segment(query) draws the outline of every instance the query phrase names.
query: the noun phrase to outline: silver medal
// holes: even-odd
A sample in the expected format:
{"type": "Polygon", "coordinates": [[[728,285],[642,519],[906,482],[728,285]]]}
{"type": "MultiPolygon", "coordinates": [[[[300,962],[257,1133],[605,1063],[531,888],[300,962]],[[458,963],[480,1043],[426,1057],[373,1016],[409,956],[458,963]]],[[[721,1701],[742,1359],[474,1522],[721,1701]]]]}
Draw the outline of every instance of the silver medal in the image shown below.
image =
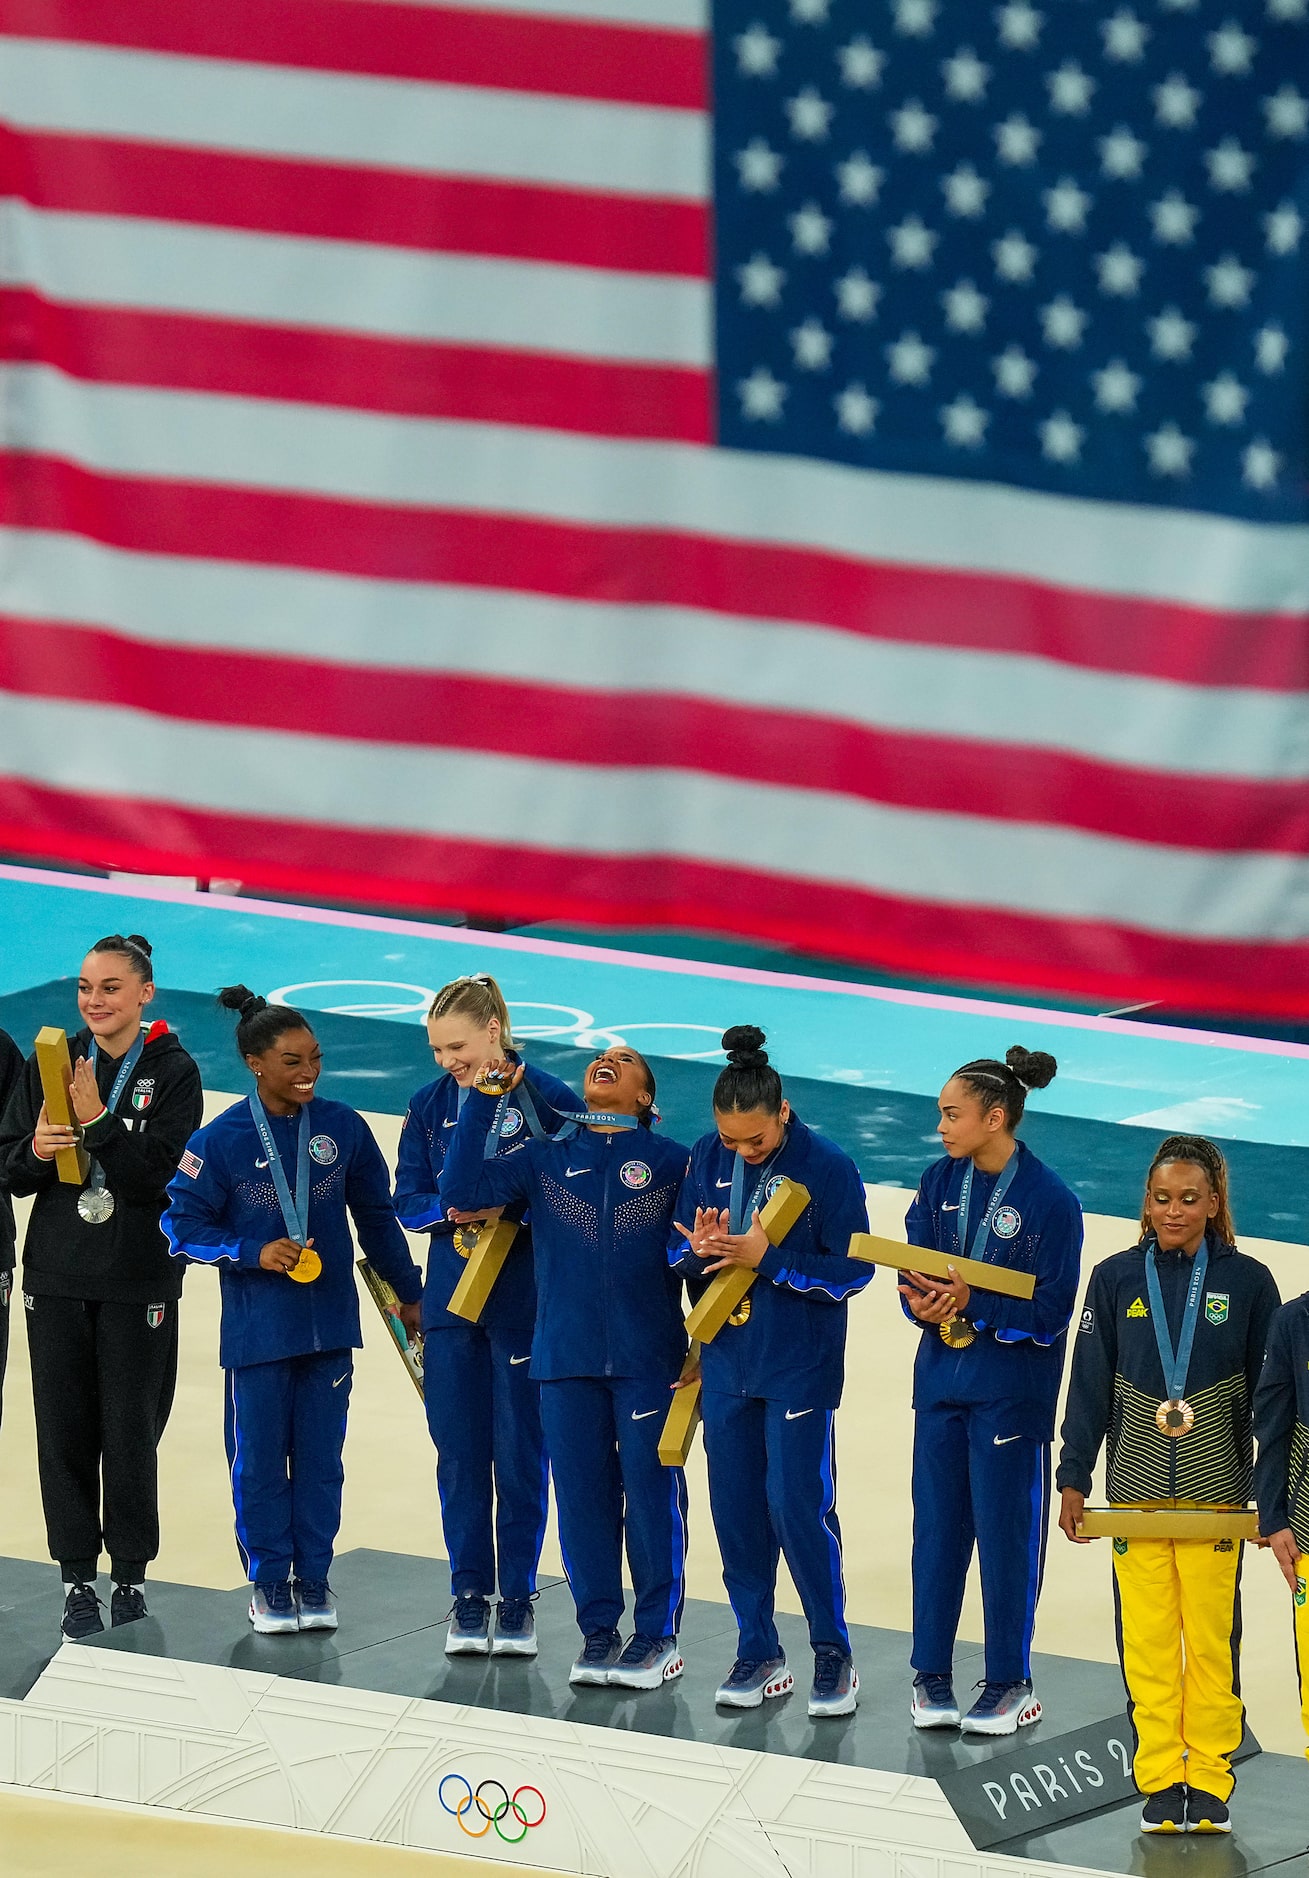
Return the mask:
{"type": "Polygon", "coordinates": [[[84,1222],[96,1225],[107,1222],[113,1215],[115,1208],[114,1195],[105,1188],[85,1187],[79,1194],[77,1200],[77,1211],[84,1222]]]}

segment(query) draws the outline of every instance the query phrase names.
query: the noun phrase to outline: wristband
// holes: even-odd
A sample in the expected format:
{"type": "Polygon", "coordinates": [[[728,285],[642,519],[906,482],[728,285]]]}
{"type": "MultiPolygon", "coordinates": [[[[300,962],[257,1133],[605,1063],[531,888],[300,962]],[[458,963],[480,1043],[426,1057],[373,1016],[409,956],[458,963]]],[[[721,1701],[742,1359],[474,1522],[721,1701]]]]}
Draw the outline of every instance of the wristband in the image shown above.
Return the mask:
{"type": "Polygon", "coordinates": [[[107,1106],[102,1106],[101,1110],[93,1117],[88,1121],[75,1125],[84,1130],[95,1125],[109,1113],[107,1106]]]}

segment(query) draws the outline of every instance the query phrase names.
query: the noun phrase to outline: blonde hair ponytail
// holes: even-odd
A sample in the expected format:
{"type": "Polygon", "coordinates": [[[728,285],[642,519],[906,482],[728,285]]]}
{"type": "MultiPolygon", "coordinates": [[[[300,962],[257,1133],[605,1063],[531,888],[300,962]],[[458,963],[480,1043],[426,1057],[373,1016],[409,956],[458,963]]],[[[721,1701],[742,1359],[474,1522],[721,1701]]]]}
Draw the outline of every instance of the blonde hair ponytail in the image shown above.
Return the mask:
{"type": "Polygon", "coordinates": [[[478,973],[451,981],[437,992],[427,1013],[428,1021],[458,1015],[466,1015],[482,1029],[488,1029],[492,1019],[498,1020],[500,1027],[500,1045],[505,1048],[514,1047],[510,1018],[505,1000],[497,981],[487,973],[478,973]]]}

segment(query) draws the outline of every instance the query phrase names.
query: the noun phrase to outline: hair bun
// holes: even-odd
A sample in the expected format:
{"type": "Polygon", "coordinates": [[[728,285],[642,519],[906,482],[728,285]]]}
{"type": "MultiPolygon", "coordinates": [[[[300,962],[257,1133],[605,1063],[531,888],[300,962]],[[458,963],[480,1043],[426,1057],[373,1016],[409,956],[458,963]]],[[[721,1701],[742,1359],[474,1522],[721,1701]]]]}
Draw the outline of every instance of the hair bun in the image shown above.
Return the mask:
{"type": "Polygon", "coordinates": [[[246,1019],[256,1012],[267,1007],[267,1000],[251,991],[248,987],[242,984],[222,987],[218,994],[218,1002],[223,1008],[235,1011],[242,1020],[246,1019]]]}
{"type": "Polygon", "coordinates": [[[1029,1050],[1022,1046],[1012,1046],[1005,1052],[1005,1063],[1025,1089],[1040,1089],[1048,1086],[1057,1073],[1057,1061],[1053,1056],[1045,1052],[1029,1050]]]}
{"type": "Polygon", "coordinates": [[[136,933],[126,935],[128,943],[136,946],[150,959],[153,954],[152,945],[144,935],[136,933]]]}
{"type": "Polygon", "coordinates": [[[721,1046],[733,1068],[760,1067],[768,1065],[769,1057],[762,1047],[766,1040],[765,1033],[756,1025],[738,1025],[729,1028],[721,1037],[721,1046]]]}

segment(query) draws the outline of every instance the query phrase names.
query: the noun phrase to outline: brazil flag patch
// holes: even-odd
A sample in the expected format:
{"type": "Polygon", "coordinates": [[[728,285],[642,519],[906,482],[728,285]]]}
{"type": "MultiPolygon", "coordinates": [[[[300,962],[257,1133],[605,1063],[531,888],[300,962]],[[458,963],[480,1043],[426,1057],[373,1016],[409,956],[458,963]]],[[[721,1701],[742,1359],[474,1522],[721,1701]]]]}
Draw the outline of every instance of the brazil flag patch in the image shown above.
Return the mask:
{"type": "Polygon", "coordinates": [[[1207,1292],[1205,1296],[1205,1315],[1208,1322],[1216,1326],[1224,1324],[1228,1319],[1230,1303],[1230,1293],[1207,1292]]]}

